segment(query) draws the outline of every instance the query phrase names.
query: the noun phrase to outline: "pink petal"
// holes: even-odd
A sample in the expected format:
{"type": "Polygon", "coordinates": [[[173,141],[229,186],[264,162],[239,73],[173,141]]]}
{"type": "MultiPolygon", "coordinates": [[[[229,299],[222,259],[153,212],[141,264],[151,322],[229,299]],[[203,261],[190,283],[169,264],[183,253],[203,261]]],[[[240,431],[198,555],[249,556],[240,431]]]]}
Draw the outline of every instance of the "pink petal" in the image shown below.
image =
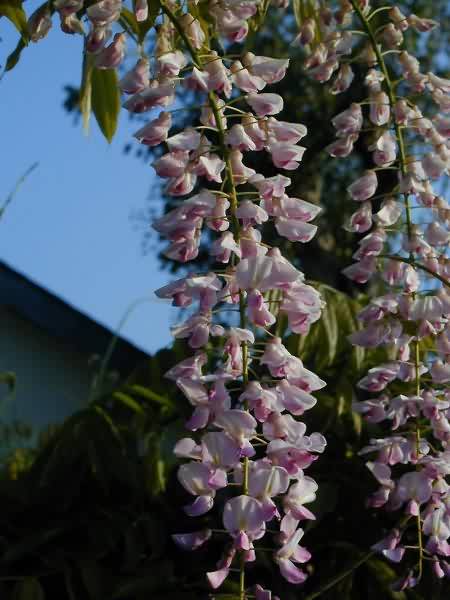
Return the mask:
{"type": "Polygon", "coordinates": [[[171,536],[175,544],[184,550],[194,550],[198,548],[206,542],[210,538],[212,534],[211,530],[207,529],[205,530],[197,531],[189,533],[181,534],[174,534],[171,536]]]}
{"type": "Polygon", "coordinates": [[[299,584],[304,582],[307,578],[307,574],[301,570],[296,567],[290,560],[286,559],[279,559],[278,562],[281,574],[287,581],[293,584],[299,584]]]}
{"type": "Polygon", "coordinates": [[[193,517],[202,515],[209,511],[213,507],[214,501],[212,496],[207,496],[205,495],[197,497],[195,501],[191,504],[184,506],[183,509],[187,515],[193,517]]]}
{"type": "Polygon", "coordinates": [[[207,573],[207,578],[212,588],[216,589],[221,586],[224,581],[229,573],[229,568],[225,568],[216,571],[207,573]]]}
{"type": "Polygon", "coordinates": [[[210,412],[208,408],[202,407],[196,407],[192,415],[189,420],[185,423],[187,429],[194,431],[203,428],[208,424],[209,414],[210,412]]]}
{"type": "Polygon", "coordinates": [[[305,548],[301,546],[297,546],[297,547],[294,552],[293,556],[293,560],[296,562],[300,563],[304,563],[308,562],[311,558],[311,553],[305,548]]]}

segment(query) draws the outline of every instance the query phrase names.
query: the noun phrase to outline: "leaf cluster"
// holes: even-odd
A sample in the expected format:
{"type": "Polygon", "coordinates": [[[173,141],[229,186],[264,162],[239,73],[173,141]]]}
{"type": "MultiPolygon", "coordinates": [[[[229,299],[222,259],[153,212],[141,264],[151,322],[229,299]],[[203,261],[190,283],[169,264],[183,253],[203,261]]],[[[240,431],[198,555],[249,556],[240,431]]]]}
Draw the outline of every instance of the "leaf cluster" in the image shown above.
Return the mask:
{"type": "MultiPolygon", "coordinates": [[[[0,598],[7,600],[140,600],[151,598],[207,599],[204,571],[214,569],[225,541],[219,534],[208,546],[193,553],[180,552],[171,542],[170,534],[204,527],[221,528],[220,516],[224,498],[219,499],[214,510],[193,523],[181,509],[190,500],[176,480],[172,446],[183,434],[183,424],[191,409],[173,385],[163,378],[163,373],[190,353],[184,345],[177,343],[172,350],[162,350],[140,365],[129,379],[102,392],[84,409],[42,436],[38,450],[16,449],[6,462],[0,482],[0,598]]],[[[319,496],[310,507],[318,518],[307,525],[307,544],[314,553],[309,580],[300,590],[283,582],[267,551],[257,552],[257,561],[249,570],[249,580],[268,585],[285,600],[321,598],[328,600],[365,600],[394,599],[444,600],[448,591],[444,584],[425,582],[423,591],[396,594],[389,589],[396,570],[369,552],[371,545],[379,539],[381,532],[394,524],[390,516],[364,508],[365,498],[376,487],[357,452],[367,439],[379,435],[376,429],[368,430],[350,410],[355,391],[351,385],[375,358],[371,351],[352,348],[345,336],[356,328],[355,316],[360,307],[359,302],[327,286],[318,285],[328,303],[322,320],[313,325],[309,336],[290,336],[287,343],[291,353],[300,354],[306,366],[313,369],[330,382],[308,419],[308,430],[325,432],[329,450],[310,469],[310,473],[319,483],[319,496]],[[427,589],[436,589],[431,597],[427,589]]],[[[230,582],[223,591],[232,595],[236,590],[230,582]]]]}

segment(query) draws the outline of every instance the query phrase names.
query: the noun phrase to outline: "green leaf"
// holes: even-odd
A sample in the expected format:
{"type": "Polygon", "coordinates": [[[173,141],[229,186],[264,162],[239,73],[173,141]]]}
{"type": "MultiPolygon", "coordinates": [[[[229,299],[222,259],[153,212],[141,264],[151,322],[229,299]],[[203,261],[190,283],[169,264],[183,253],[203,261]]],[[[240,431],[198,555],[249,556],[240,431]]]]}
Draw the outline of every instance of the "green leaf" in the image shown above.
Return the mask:
{"type": "Polygon", "coordinates": [[[161,456],[160,440],[156,436],[152,436],[148,443],[148,452],[146,458],[149,478],[148,479],[148,484],[147,488],[150,495],[155,496],[162,492],[166,489],[167,480],[166,473],[166,466],[161,456]]]}
{"type": "Polygon", "coordinates": [[[397,592],[392,590],[391,585],[397,576],[394,570],[385,562],[377,558],[373,557],[367,564],[368,569],[371,573],[371,574],[378,583],[384,592],[384,598],[391,600],[406,600],[406,596],[404,592],[397,592]]]}
{"type": "Polygon", "coordinates": [[[337,416],[339,417],[348,411],[351,412],[351,409],[353,397],[353,383],[344,373],[337,381],[335,385],[333,390],[333,394],[335,397],[337,408],[337,416]]]}
{"type": "Polygon", "coordinates": [[[79,106],[82,117],[83,129],[86,135],[89,133],[89,127],[91,111],[91,107],[92,87],[91,82],[93,66],[93,56],[84,51],[82,63],[82,77],[79,96],[79,106]]]}
{"type": "MultiPolygon", "coordinates": [[[[322,313],[321,326],[326,336],[327,342],[327,356],[325,355],[323,359],[324,366],[333,364],[336,355],[339,336],[339,329],[337,315],[337,305],[335,302],[335,297],[331,292],[326,293],[325,290],[320,290],[323,296],[325,297],[326,305],[322,313]]],[[[339,325],[342,325],[342,321],[339,321],[339,325]]]]}
{"type": "Polygon", "coordinates": [[[93,409],[107,424],[113,434],[117,439],[120,443],[122,441],[119,429],[118,429],[110,415],[99,405],[95,405],[93,409]]]}
{"type": "Polygon", "coordinates": [[[133,597],[139,593],[157,592],[162,584],[156,573],[153,575],[147,575],[149,576],[133,579],[129,579],[121,584],[112,596],[113,600],[124,598],[133,597]]]}
{"type": "Polygon", "coordinates": [[[318,525],[325,515],[333,512],[336,510],[339,494],[339,489],[335,484],[327,482],[322,482],[320,488],[314,503],[310,506],[316,516],[316,520],[311,523],[311,527],[318,525]]]}
{"type": "MultiPolygon", "coordinates": [[[[28,25],[27,23],[25,35],[22,31],[22,35],[16,47],[13,52],[11,52],[7,58],[5,65],[5,72],[12,70],[16,66],[20,59],[22,50],[27,46],[29,41],[29,36],[28,25]]],[[[44,2],[33,12],[32,17],[39,13],[44,13],[51,15],[53,14],[55,10],[52,5],[48,2],[44,2]]]]}
{"type": "Polygon", "coordinates": [[[161,3],[160,5],[160,0],[148,0],[148,16],[146,20],[139,23],[139,40],[142,41],[144,40],[146,35],[151,28],[154,24],[157,17],[160,11],[161,3]]]}
{"type": "Polygon", "coordinates": [[[68,594],[68,600],[77,600],[73,578],[73,572],[68,566],[64,571],[64,575],[66,590],[68,594]]]}
{"type": "Polygon", "coordinates": [[[80,561],[80,571],[82,580],[89,593],[91,600],[101,600],[105,595],[105,585],[107,580],[103,571],[95,562],[84,561],[80,561]]]}
{"type": "Polygon", "coordinates": [[[35,552],[39,548],[56,538],[62,535],[66,530],[62,527],[53,529],[45,531],[39,531],[23,539],[9,547],[6,553],[2,557],[2,562],[5,563],[12,562],[35,552]]]}
{"type": "Polygon", "coordinates": [[[357,437],[360,437],[362,432],[363,426],[363,420],[360,414],[356,413],[355,411],[351,411],[351,414],[354,432],[357,437]]]}
{"type": "Polygon", "coordinates": [[[145,414],[145,412],[137,401],[129,395],[119,391],[112,393],[113,398],[121,402],[133,411],[141,415],[145,414]]]}
{"type": "Polygon", "coordinates": [[[146,387],[137,384],[133,384],[135,385],[130,386],[130,390],[137,395],[165,407],[172,407],[172,403],[169,398],[163,396],[146,387]]]}
{"type": "Polygon", "coordinates": [[[21,0],[0,0],[0,17],[3,16],[10,20],[10,21],[16,28],[22,36],[25,43],[27,43],[29,38],[26,15],[23,9],[21,0]]]}
{"type": "Polygon", "coordinates": [[[19,42],[13,52],[11,52],[7,58],[5,66],[5,72],[13,69],[17,64],[19,62],[22,50],[28,45],[24,42],[23,38],[20,38],[19,42]]]}
{"type": "Polygon", "coordinates": [[[298,337],[297,355],[307,362],[311,361],[317,371],[322,372],[327,369],[335,367],[337,362],[347,363],[349,367],[362,362],[364,349],[353,348],[346,337],[358,328],[358,322],[355,315],[361,308],[358,302],[341,292],[329,286],[316,282],[312,282],[313,286],[320,292],[325,303],[321,319],[312,325],[310,332],[306,335],[298,337]]]}
{"type": "Polygon", "coordinates": [[[294,15],[296,22],[297,26],[301,26],[301,6],[300,7],[301,0],[293,0],[292,4],[293,8],[294,15]]]}
{"type": "Polygon", "coordinates": [[[91,95],[92,109],[98,124],[107,141],[111,142],[117,128],[118,118],[120,107],[120,95],[118,83],[118,78],[115,69],[98,69],[94,67],[92,71],[90,80],[91,86],[91,95]]]}
{"type": "Polygon", "coordinates": [[[150,574],[140,577],[128,578],[119,584],[112,596],[112,600],[129,597],[134,599],[139,594],[149,598],[164,598],[167,590],[175,583],[173,573],[173,565],[171,561],[165,560],[152,563],[152,567],[150,574]],[[158,592],[158,595],[146,596],[150,592],[158,592]]]}
{"type": "Polygon", "coordinates": [[[11,393],[15,390],[16,382],[16,377],[15,373],[11,372],[2,372],[4,373],[0,373],[0,383],[3,384],[7,385],[11,393]]]}
{"type": "Polygon", "coordinates": [[[177,464],[177,460],[173,452],[173,448],[177,440],[183,435],[184,425],[183,419],[178,419],[165,425],[161,432],[151,432],[146,438],[146,446],[147,450],[145,460],[148,473],[147,486],[147,490],[151,497],[165,491],[171,469],[177,464]]]}
{"type": "Polygon", "coordinates": [[[38,579],[31,577],[27,577],[17,583],[13,590],[12,596],[11,600],[45,600],[45,594],[43,589],[38,580],[38,579]]]}
{"type": "Polygon", "coordinates": [[[130,10],[126,8],[122,8],[120,17],[119,21],[126,30],[131,31],[138,39],[139,35],[139,28],[138,23],[134,14],[130,10]]]}
{"type": "MultiPolygon", "coordinates": [[[[353,346],[352,351],[352,357],[351,364],[353,369],[358,373],[362,372],[363,365],[365,358],[365,349],[360,346],[353,346]]],[[[349,303],[348,309],[349,309],[351,316],[350,322],[352,323],[352,329],[350,333],[359,329],[360,325],[357,317],[357,313],[361,310],[361,306],[358,302],[354,301],[351,303],[349,303]]]]}

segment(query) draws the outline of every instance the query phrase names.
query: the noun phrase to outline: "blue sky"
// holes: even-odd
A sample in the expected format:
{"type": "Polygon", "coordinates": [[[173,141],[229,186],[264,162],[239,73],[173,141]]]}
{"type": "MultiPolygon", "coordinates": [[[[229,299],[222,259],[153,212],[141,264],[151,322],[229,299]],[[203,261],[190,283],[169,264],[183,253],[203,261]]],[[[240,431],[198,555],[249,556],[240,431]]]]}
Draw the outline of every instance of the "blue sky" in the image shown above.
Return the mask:
{"type": "MultiPolygon", "coordinates": [[[[125,155],[122,149],[138,126],[129,122],[126,111],[122,111],[118,133],[110,146],[104,140],[93,117],[89,138],[63,109],[64,85],[80,83],[82,37],[61,34],[56,19],[48,37],[24,50],[19,64],[0,81],[1,110],[0,114],[1,152],[0,205],[14,187],[20,176],[37,160],[39,165],[21,187],[0,223],[0,258],[106,326],[114,330],[128,307],[139,298],[149,298],[133,310],[122,331],[125,337],[146,350],[154,351],[170,342],[169,325],[176,317],[177,311],[153,296],[153,290],[174,277],[160,270],[155,251],[144,257],[141,248],[142,234],[136,231],[130,218],[132,212],[143,208],[154,181],[153,169],[130,154],[125,155]]],[[[7,55],[16,46],[18,34],[5,19],[1,19],[0,63],[3,67],[7,55]]],[[[160,209],[161,203],[156,192],[151,201],[160,209]]]]}

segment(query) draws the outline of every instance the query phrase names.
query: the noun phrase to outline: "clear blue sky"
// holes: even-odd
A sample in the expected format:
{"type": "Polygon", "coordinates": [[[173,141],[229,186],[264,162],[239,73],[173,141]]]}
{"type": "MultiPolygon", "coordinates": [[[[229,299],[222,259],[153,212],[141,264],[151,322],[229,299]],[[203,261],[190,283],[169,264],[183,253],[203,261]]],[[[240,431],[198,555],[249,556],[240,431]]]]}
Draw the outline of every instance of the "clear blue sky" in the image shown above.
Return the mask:
{"type": "MultiPolygon", "coordinates": [[[[110,146],[103,138],[93,117],[88,138],[61,106],[65,97],[64,84],[78,84],[81,70],[82,37],[62,34],[55,25],[46,39],[25,49],[19,64],[0,81],[0,130],[1,134],[0,203],[4,200],[22,174],[34,161],[40,164],[22,186],[0,223],[0,258],[109,328],[114,330],[129,305],[139,298],[146,297],[152,300],[141,304],[133,311],[123,330],[125,336],[140,347],[152,351],[170,343],[169,326],[178,312],[153,296],[153,290],[174,276],[159,270],[155,252],[144,257],[141,250],[141,233],[134,229],[130,218],[131,212],[143,208],[154,178],[153,169],[130,154],[124,156],[123,149],[137,125],[129,122],[126,111],[122,112],[118,133],[110,146]]],[[[0,62],[3,68],[6,57],[17,42],[18,34],[3,17],[0,22],[0,62]]],[[[155,193],[154,204],[160,208],[162,203],[155,193]]]]}

